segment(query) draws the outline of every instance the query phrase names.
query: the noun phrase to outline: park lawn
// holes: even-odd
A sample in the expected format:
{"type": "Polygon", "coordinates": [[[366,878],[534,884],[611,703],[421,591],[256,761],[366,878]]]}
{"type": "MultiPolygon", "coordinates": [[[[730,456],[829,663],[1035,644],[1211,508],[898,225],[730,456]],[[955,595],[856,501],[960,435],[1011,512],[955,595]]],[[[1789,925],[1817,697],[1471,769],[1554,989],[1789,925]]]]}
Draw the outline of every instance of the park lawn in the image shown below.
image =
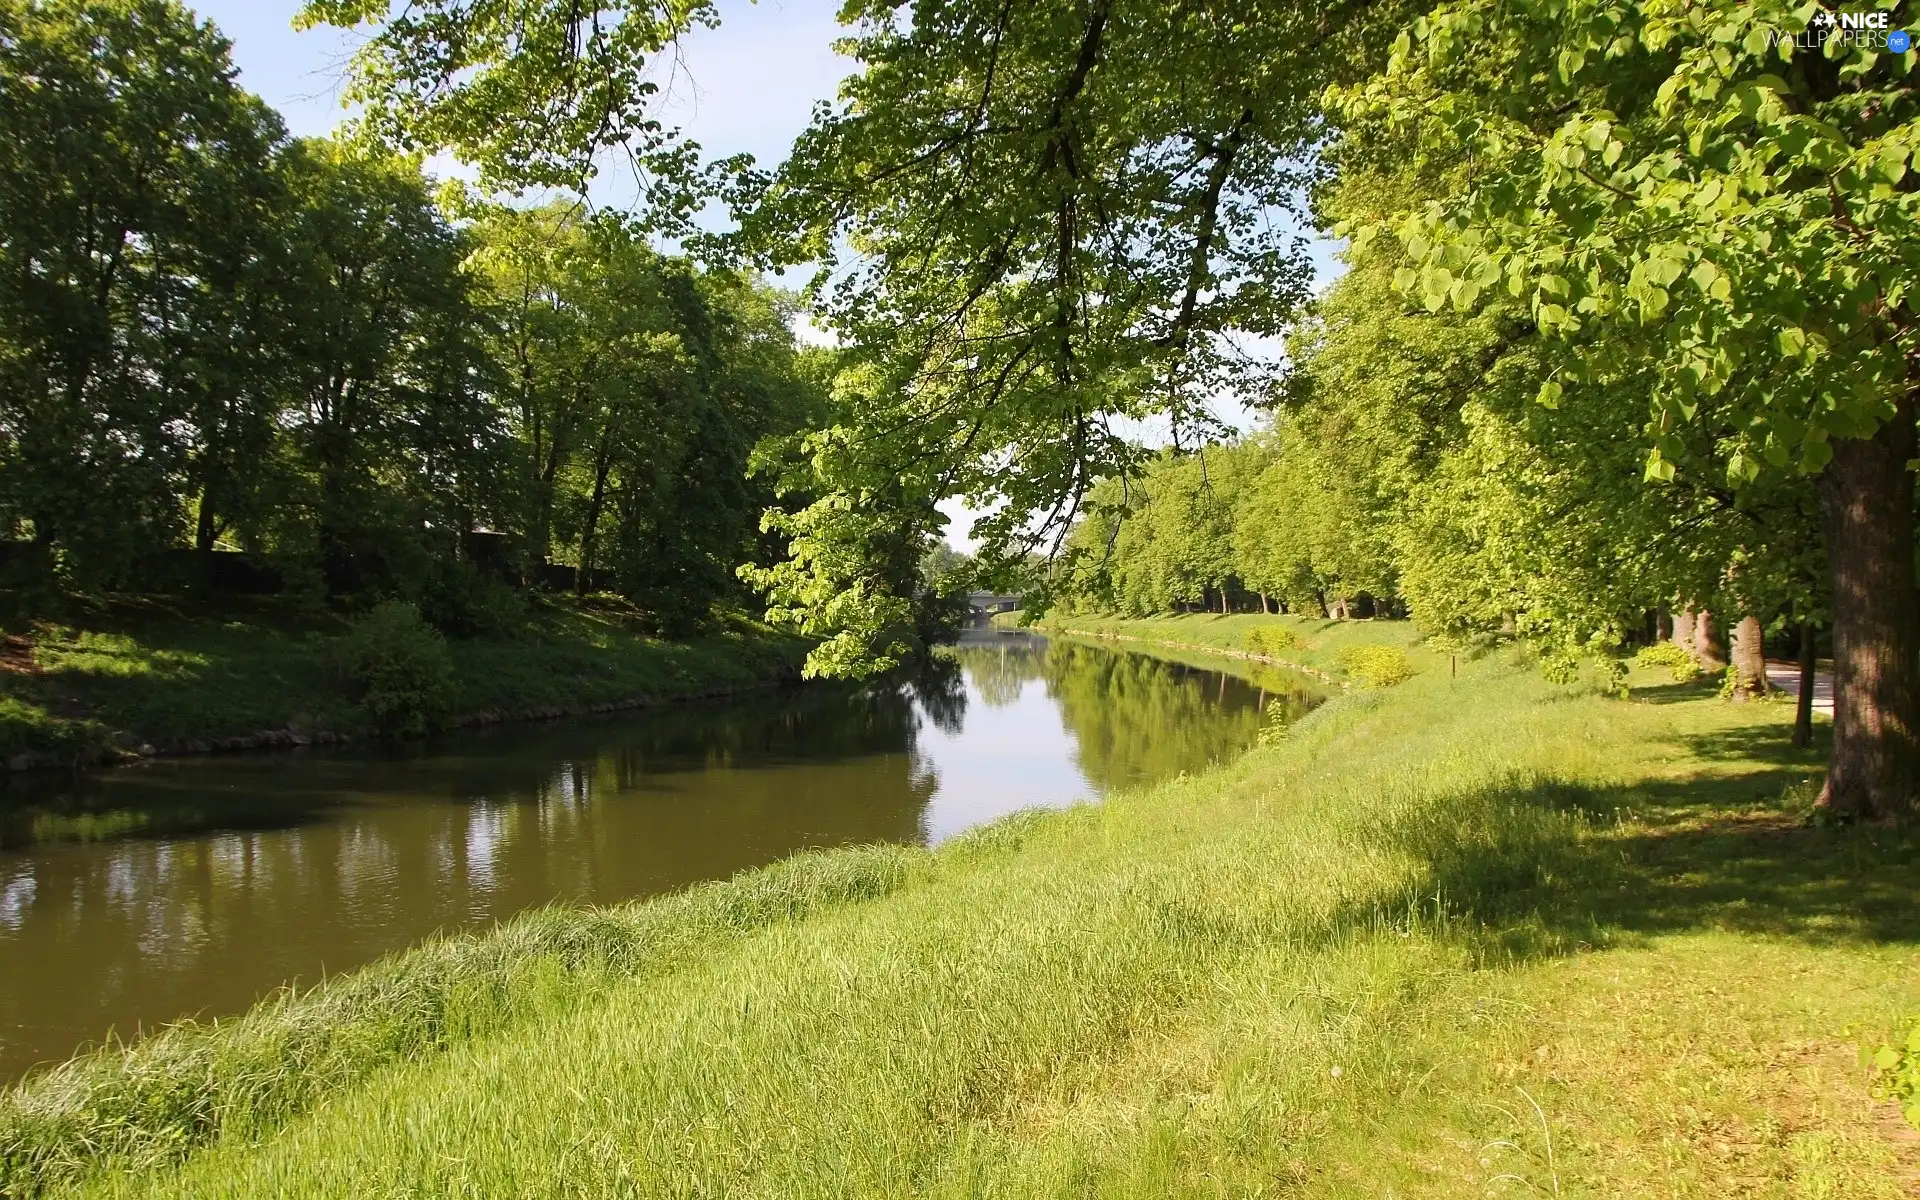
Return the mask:
{"type": "MultiPolygon", "coordinates": [[[[266,730],[366,732],[366,718],[325,668],[324,642],[346,628],[338,616],[301,611],[270,601],[225,600],[215,612],[163,598],[126,598],[12,631],[0,680],[0,757],[24,751],[59,751],[125,731],[133,740],[162,744],[250,735],[266,730]]],[[[742,619],[682,642],[649,636],[624,614],[558,601],[539,605],[523,636],[453,640],[456,713],[585,708],[646,698],[664,699],[795,676],[804,642],[742,619]]]]}
{"type": "MultiPolygon", "coordinates": [[[[113,1196],[1433,1196],[1892,1197],[1907,1194],[1917,1155],[1887,1106],[1870,1101],[1858,1050],[1920,1007],[1913,834],[1905,830],[1812,828],[1806,820],[1820,753],[1787,747],[1788,705],[1721,703],[1704,688],[1643,683],[1627,701],[1545,681],[1504,651],[1380,691],[1349,691],[1236,763],[1094,806],[1011,819],[931,851],[840,850],[621,911],[539,914],[481,938],[428,948],[373,969],[390,977],[465,952],[475,965],[432,984],[446,994],[518,997],[473,1032],[386,1050],[302,1093],[299,1070],[234,1070],[262,1023],[183,1032],[154,1049],[81,1061],[0,1102],[0,1152],[17,1194],[72,1182],[71,1167],[98,1168],[71,1190],[113,1196]],[[689,912],[686,936],[613,958],[557,950],[571,921],[585,942],[611,923],[660,922],[689,912]],[[197,1104],[202,1124],[171,1123],[173,1110],[197,1104]],[[178,1146],[211,1141],[174,1166],[178,1146]]],[[[349,1045],[385,1012],[324,1005],[325,993],[272,1019],[336,1023],[315,1044],[349,1045]]]]}

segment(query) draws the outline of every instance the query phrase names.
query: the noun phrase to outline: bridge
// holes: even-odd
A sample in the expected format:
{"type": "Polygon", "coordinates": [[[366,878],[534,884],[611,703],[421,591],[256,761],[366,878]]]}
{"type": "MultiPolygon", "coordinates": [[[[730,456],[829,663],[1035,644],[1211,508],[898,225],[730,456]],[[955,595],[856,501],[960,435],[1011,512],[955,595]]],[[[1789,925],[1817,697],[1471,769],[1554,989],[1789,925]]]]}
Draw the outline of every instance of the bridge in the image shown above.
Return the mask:
{"type": "Polygon", "coordinates": [[[1020,598],[1016,595],[1009,595],[980,591],[975,591],[968,594],[969,609],[976,614],[989,614],[1014,611],[1018,608],[1020,598]]]}

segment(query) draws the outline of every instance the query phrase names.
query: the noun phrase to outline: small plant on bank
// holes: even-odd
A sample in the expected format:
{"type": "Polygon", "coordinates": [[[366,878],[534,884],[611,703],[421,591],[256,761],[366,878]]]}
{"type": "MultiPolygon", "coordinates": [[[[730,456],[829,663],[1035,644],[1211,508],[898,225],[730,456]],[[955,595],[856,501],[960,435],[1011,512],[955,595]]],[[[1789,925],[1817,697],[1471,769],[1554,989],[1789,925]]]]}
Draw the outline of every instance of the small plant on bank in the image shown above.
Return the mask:
{"type": "Polygon", "coordinates": [[[1379,645],[1361,645],[1347,648],[1340,653],[1339,660],[1341,666],[1353,681],[1367,688],[1383,688],[1392,686],[1411,678],[1415,672],[1410,659],[1405,650],[1399,647],[1379,645]]]}
{"type": "Polygon", "coordinates": [[[1640,667],[1654,669],[1666,669],[1675,683],[1689,682],[1699,676],[1701,669],[1694,657],[1681,647],[1671,642],[1663,641],[1643,648],[1634,655],[1634,664],[1640,667]]]}
{"type": "Polygon", "coordinates": [[[454,662],[444,637],[424,620],[416,607],[403,601],[385,601],[354,621],[350,629],[329,647],[330,666],[367,713],[375,729],[383,735],[416,735],[436,727],[451,708],[454,682],[454,662]]]}
{"type": "Polygon", "coordinates": [[[1871,1094],[1878,1100],[1893,1100],[1900,1105],[1905,1118],[1910,1125],[1920,1130],[1920,1018],[1908,1023],[1904,1038],[1897,1044],[1883,1044],[1869,1056],[1875,1073],[1871,1094]]]}
{"type": "Polygon", "coordinates": [[[1279,627],[1261,626],[1249,630],[1245,635],[1244,644],[1247,651],[1257,655],[1271,657],[1303,648],[1301,641],[1293,630],[1279,627]]]}

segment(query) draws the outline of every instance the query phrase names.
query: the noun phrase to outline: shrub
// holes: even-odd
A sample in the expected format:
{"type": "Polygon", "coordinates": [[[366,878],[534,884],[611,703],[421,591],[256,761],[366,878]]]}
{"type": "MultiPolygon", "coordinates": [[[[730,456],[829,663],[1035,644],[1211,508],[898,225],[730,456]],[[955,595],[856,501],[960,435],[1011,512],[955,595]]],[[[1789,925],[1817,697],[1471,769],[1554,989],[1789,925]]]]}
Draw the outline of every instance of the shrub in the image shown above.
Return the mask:
{"type": "Polygon", "coordinates": [[[1245,649],[1253,654],[1270,657],[1303,648],[1301,642],[1295,631],[1275,626],[1260,626],[1248,631],[1244,639],[1245,649]]]}
{"type": "Polygon", "coordinates": [[[1871,1055],[1871,1065],[1876,1073],[1871,1092],[1876,1099],[1893,1101],[1899,1104],[1908,1123],[1920,1129],[1920,1018],[1910,1024],[1899,1044],[1880,1045],[1871,1055]]]}
{"type": "Polygon", "coordinates": [[[386,600],[355,621],[350,629],[330,646],[331,666],[366,712],[377,732],[392,735],[420,734],[436,726],[451,708],[454,670],[452,657],[443,635],[426,623],[412,603],[386,600]]]}
{"type": "Polygon", "coordinates": [[[1563,649],[1544,655],[1541,660],[1540,667],[1542,676],[1547,682],[1557,684],[1570,684],[1578,681],[1580,668],[1580,657],[1575,653],[1563,649]]]}
{"type": "Polygon", "coordinates": [[[1678,683],[1689,682],[1701,673],[1699,663],[1683,648],[1671,642],[1660,642],[1641,649],[1634,657],[1635,665],[1646,668],[1664,668],[1668,670],[1673,680],[1678,683]]]}
{"type": "Polygon", "coordinates": [[[440,563],[430,574],[420,592],[419,605],[423,619],[443,633],[456,638],[490,637],[499,638],[513,637],[525,631],[531,615],[525,595],[505,583],[484,574],[467,561],[453,561],[440,563]]]}
{"type": "Polygon", "coordinates": [[[1378,645],[1348,647],[1339,654],[1339,662],[1350,678],[1365,687],[1380,688],[1392,686],[1412,677],[1415,672],[1409,657],[1403,648],[1378,645]]]}

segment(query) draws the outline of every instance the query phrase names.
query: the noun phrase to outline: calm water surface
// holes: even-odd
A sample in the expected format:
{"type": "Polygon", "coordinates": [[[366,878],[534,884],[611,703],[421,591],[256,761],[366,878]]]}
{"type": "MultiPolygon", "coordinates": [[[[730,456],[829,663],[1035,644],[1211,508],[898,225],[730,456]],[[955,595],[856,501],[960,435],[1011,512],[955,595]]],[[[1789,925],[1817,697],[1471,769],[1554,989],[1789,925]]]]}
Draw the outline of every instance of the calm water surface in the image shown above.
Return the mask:
{"type": "Polygon", "coordinates": [[[441,931],[474,928],[551,901],[602,903],[655,894],[756,866],[805,848],[878,841],[932,843],[1016,809],[1067,804],[1230,758],[1251,744],[1269,705],[1301,713],[1318,700],[1311,680],[1272,672],[1248,678],[1083,644],[984,633],[969,635],[942,669],[860,688],[819,685],[591,722],[468,733],[386,757],[343,751],[159,761],[79,779],[0,791],[0,1081],[99,1041],[180,1018],[235,1014],[278,987],[353,968],[441,931]]]}

